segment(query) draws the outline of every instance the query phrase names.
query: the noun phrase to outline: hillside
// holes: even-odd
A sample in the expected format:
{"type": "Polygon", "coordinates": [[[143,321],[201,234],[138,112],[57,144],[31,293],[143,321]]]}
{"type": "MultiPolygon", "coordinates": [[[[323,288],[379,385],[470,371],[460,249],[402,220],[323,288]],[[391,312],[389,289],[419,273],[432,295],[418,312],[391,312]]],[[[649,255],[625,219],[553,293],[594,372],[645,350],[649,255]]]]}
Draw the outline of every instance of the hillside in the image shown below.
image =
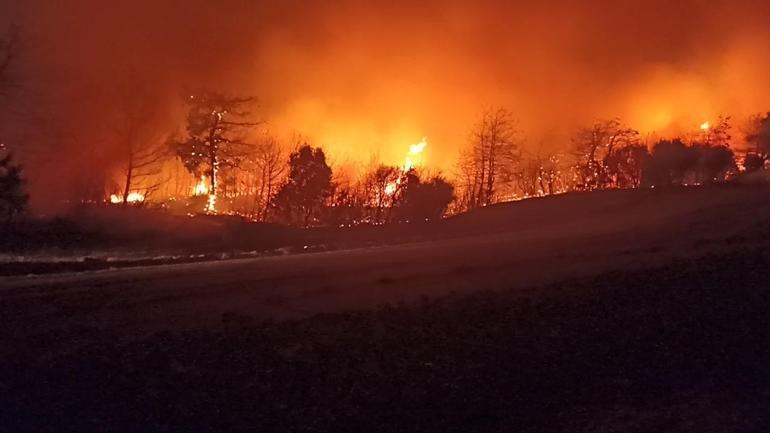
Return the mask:
{"type": "Polygon", "coordinates": [[[296,229],[273,224],[251,223],[236,217],[186,217],[139,209],[104,209],[84,211],[50,222],[29,222],[3,228],[0,250],[0,275],[77,271],[278,255],[296,252],[321,251],[455,238],[500,233],[528,233],[532,236],[594,234],[631,230],[695,230],[694,225],[704,226],[697,236],[720,236],[747,229],[770,216],[770,189],[765,185],[746,185],[730,184],[695,188],[620,190],[571,193],[499,204],[438,221],[370,227],[296,229]]]}

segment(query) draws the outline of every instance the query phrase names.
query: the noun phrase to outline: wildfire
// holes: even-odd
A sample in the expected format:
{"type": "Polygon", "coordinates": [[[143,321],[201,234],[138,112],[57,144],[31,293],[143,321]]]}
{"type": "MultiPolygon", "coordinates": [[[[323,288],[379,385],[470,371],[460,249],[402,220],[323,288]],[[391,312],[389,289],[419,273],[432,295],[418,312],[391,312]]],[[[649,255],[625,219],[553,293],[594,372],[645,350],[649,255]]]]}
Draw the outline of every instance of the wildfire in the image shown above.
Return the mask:
{"type": "MultiPolygon", "coordinates": [[[[132,192],[128,194],[126,202],[131,203],[141,203],[145,201],[145,195],[137,192],[132,192]]],[[[114,204],[118,204],[123,202],[123,196],[118,194],[110,194],[110,203],[114,204]]]]}
{"type": "Polygon", "coordinates": [[[201,175],[199,180],[193,188],[192,193],[193,196],[208,196],[208,198],[205,209],[206,213],[215,213],[216,211],[215,204],[216,206],[216,196],[211,193],[211,189],[209,180],[205,175],[201,175]]]}
{"type": "Polygon", "coordinates": [[[708,131],[711,127],[711,126],[709,121],[705,121],[700,125],[700,129],[703,131],[708,131]]]}
{"type": "Polygon", "coordinates": [[[199,182],[194,186],[193,191],[193,195],[195,196],[199,196],[208,194],[209,188],[207,184],[206,179],[204,175],[201,175],[199,182]]]}
{"type": "Polygon", "coordinates": [[[409,151],[405,159],[403,167],[403,171],[406,172],[412,169],[418,164],[422,162],[422,154],[428,144],[427,137],[423,137],[421,141],[415,144],[409,145],[409,151]]]}
{"type": "MultiPolygon", "coordinates": [[[[409,145],[409,150],[405,158],[404,164],[401,168],[402,174],[406,173],[417,166],[417,165],[422,163],[422,154],[427,146],[428,142],[427,137],[423,137],[421,141],[415,144],[409,145]]],[[[396,193],[402,181],[402,175],[397,180],[389,183],[385,186],[384,191],[386,195],[390,196],[396,193]]]]}
{"type": "Polygon", "coordinates": [[[394,182],[391,182],[386,185],[384,190],[385,194],[389,196],[394,194],[396,191],[398,187],[398,181],[394,182]]]}

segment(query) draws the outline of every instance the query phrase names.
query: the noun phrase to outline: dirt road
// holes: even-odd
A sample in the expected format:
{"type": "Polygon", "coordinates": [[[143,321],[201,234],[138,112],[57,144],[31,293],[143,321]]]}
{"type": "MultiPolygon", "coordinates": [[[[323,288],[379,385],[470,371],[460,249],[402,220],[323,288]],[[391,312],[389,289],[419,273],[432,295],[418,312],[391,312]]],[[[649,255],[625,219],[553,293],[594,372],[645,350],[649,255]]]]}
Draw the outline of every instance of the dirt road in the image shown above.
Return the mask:
{"type": "Polygon", "coordinates": [[[261,258],[128,269],[64,275],[7,278],[0,280],[0,312],[7,329],[14,333],[34,332],[52,327],[75,325],[114,327],[136,332],[186,328],[219,324],[224,316],[241,315],[259,318],[294,318],[320,313],[375,307],[381,304],[432,296],[480,290],[535,287],[558,280],[616,269],[626,269],[659,263],[675,257],[707,254],[717,247],[695,247],[692,237],[660,232],[601,232],[596,230],[575,234],[573,229],[565,228],[560,231],[511,233],[361,249],[261,258]]]}

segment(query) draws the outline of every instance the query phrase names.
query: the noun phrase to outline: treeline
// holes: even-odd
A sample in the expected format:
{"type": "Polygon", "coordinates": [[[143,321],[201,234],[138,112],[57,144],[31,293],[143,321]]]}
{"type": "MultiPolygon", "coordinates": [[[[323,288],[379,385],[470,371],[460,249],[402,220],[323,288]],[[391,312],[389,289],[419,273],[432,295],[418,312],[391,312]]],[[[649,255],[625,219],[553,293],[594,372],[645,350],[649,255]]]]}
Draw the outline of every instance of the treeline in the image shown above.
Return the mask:
{"type": "Polygon", "coordinates": [[[380,224],[442,218],[454,198],[454,187],[441,175],[427,176],[412,168],[407,169],[381,164],[373,164],[357,176],[335,175],[322,148],[313,146],[300,139],[292,145],[293,149],[287,155],[274,137],[265,134],[255,142],[249,140],[249,132],[259,126],[249,109],[253,102],[250,98],[232,98],[220,94],[207,93],[188,97],[187,104],[189,108],[185,133],[167,140],[167,146],[195,179],[200,178],[206,182],[198,201],[181,200],[185,206],[193,206],[192,212],[227,213],[237,214],[259,221],[278,222],[296,226],[380,224]]]}
{"type": "Polygon", "coordinates": [[[453,199],[453,186],[439,175],[424,179],[416,169],[403,170],[394,166],[378,165],[367,172],[357,181],[335,181],[322,149],[304,145],[290,154],[288,177],[272,200],[270,216],[276,221],[299,226],[322,225],[347,226],[361,224],[376,224],[420,221],[442,218],[453,199]]]}
{"type": "Polygon", "coordinates": [[[649,187],[656,188],[684,185],[699,185],[725,181],[733,177],[765,169],[770,153],[770,114],[753,116],[745,127],[744,138],[748,150],[739,158],[732,148],[731,121],[730,117],[722,117],[714,124],[705,123],[696,131],[685,137],[664,138],[655,140],[644,139],[638,131],[616,119],[598,122],[577,132],[572,138],[566,151],[530,153],[524,150],[524,139],[511,113],[504,109],[488,110],[473,130],[471,143],[461,154],[457,172],[458,197],[454,205],[455,210],[464,211],[503,201],[574,191],[587,191],[604,189],[649,187]]]}
{"type": "Polygon", "coordinates": [[[415,170],[375,163],[353,175],[340,171],[335,173],[322,149],[300,142],[288,156],[283,154],[275,139],[268,137],[261,145],[253,146],[243,140],[243,130],[257,124],[244,118],[248,99],[230,99],[215,95],[191,96],[187,136],[170,143],[191,174],[210,179],[207,210],[240,214],[264,221],[275,221],[298,226],[372,224],[438,219],[449,213],[462,212],[503,201],[575,191],[645,187],[660,188],[678,185],[699,185],[725,181],[742,173],[763,169],[770,154],[770,115],[754,116],[746,129],[745,140],[752,148],[739,159],[733,151],[730,118],[722,117],[712,125],[707,123],[687,136],[654,140],[644,139],[638,131],[616,119],[599,122],[577,131],[562,153],[529,152],[512,113],[504,109],[487,110],[471,131],[469,144],[462,152],[451,181],[443,175],[425,176],[415,170]]]}
{"type": "MultiPolygon", "coordinates": [[[[78,166],[88,168],[70,173],[64,181],[73,184],[74,195],[62,200],[70,204],[159,206],[168,210],[193,214],[201,212],[235,214],[257,221],[278,222],[297,226],[379,224],[432,220],[504,201],[575,191],[706,184],[765,169],[770,153],[770,114],[754,116],[742,131],[748,149],[737,157],[733,149],[731,118],[724,117],[685,136],[652,140],[617,119],[598,122],[576,132],[568,144],[556,143],[548,150],[533,151],[512,114],[503,108],[487,110],[472,128],[468,145],[462,149],[454,171],[444,174],[429,174],[409,165],[402,167],[374,163],[348,171],[329,163],[323,150],[298,137],[287,145],[265,131],[262,121],[254,115],[256,110],[254,98],[229,96],[214,92],[203,92],[185,97],[186,119],[183,130],[169,135],[166,110],[156,96],[145,92],[142,83],[129,83],[116,89],[103,104],[105,113],[101,125],[89,125],[90,143],[108,143],[92,152],[83,149],[78,166]]],[[[24,210],[28,200],[20,165],[13,160],[10,151],[0,147],[0,219],[14,218],[24,210]]],[[[0,97],[9,98],[5,90],[11,87],[7,72],[16,57],[16,37],[0,38],[0,97]]]]}
{"type": "MultiPolygon", "coordinates": [[[[764,169],[770,154],[770,114],[755,116],[750,121],[743,138],[749,149],[738,158],[733,150],[730,118],[721,118],[712,125],[706,123],[688,136],[651,140],[617,119],[602,121],[577,131],[562,152],[531,152],[512,114],[503,108],[486,111],[471,130],[469,143],[461,152],[455,170],[447,175],[429,174],[413,167],[396,167],[374,162],[365,167],[348,170],[330,165],[323,149],[298,138],[288,147],[269,134],[256,132],[262,124],[253,117],[253,99],[205,92],[185,98],[187,113],[184,131],[163,139],[142,132],[149,117],[143,104],[123,105],[122,128],[115,128],[123,146],[120,159],[122,183],[112,189],[113,204],[153,206],[191,214],[202,212],[240,215],[256,221],[275,222],[297,226],[332,226],[371,225],[432,220],[504,201],[569,192],[621,188],[661,188],[679,185],[699,185],[726,181],[732,177],[764,169]],[[185,183],[176,182],[176,194],[169,190],[168,164],[183,166],[185,183]]],[[[26,201],[18,168],[6,154],[0,169],[0,185],[3,189],[0,210],[6,217],[18,214],[26,201]]]]}

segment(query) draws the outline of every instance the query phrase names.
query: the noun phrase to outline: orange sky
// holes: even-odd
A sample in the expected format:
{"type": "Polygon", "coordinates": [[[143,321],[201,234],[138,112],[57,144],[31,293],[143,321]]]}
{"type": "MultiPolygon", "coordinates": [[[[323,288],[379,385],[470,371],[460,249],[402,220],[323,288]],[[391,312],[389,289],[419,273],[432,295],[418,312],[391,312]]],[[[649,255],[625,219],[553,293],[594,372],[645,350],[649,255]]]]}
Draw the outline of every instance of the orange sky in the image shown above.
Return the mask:
{"type": "Polygon", "coordinates": [[[47,123],[13,121],[20,145],[36,149],[25,154],[60,153],[43,172],[28,164],[34,178],[45,181],[47,175],[82,171],[88,154],[110,153],[109,114],[115,89],[129,84],[157,96],[162,115],[157,122],[159,130],[178,130],[179,96],[200,88],[254,95],[260,99],[259,115],[270,129],[287,140],[297,133],[326,148],[334,163],[365,162],[377,155],[385,162],[401,164],[409,146],[428,136],[426,164],[449,172],[479,113],[487,106],[506,105],[520,121],[530,147],[565,148],[574,129],[598,119],[618,117],[643,132],[676,133],[690,130],[724,112],[738,119],[770,108],[770,88],[765,72],[770,69],[770,4],[763,1],[637,1],[625,0],[522,2],[496,1],[349,1],[153,0],[116,1],[72,0],[65,2],[20,2],[0,6],[1,25],[17,24],[25,38],[17,74],[27,89],[22,101],[47,123]]]}

